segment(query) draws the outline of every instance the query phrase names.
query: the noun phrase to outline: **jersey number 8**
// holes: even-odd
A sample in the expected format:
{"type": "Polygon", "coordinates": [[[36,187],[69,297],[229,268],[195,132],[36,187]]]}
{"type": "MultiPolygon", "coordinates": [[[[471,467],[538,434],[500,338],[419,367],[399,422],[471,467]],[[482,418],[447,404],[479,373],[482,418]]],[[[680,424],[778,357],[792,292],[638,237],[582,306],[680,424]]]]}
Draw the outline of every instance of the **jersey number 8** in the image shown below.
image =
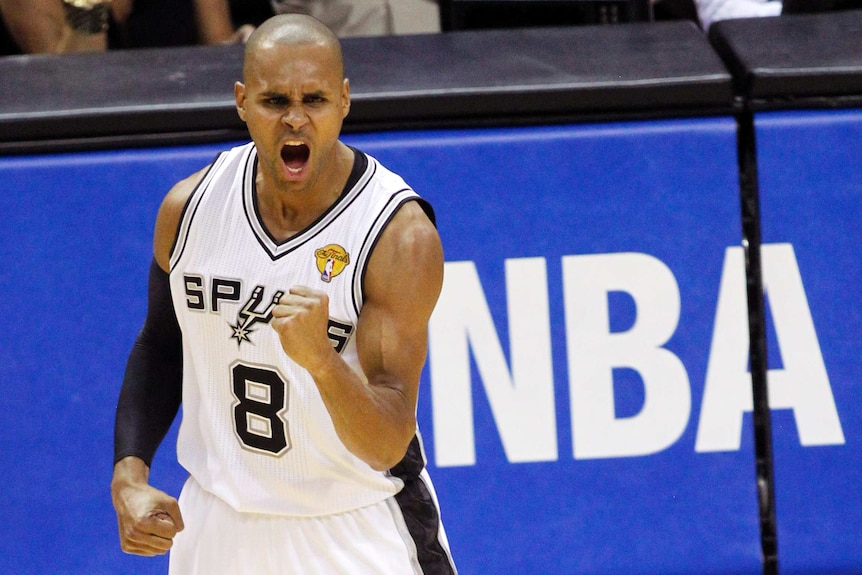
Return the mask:
{"type": "Polygon", "coordinates": [[[236,433],[244,447],[269,455],[280,456],[290,448],[286,422],[281,416],[287,409],[287,385],[281,374],[272,369],[238,363],[231,367],[232,391],[236,401],[233,407],[233,417],[236,433]]]}

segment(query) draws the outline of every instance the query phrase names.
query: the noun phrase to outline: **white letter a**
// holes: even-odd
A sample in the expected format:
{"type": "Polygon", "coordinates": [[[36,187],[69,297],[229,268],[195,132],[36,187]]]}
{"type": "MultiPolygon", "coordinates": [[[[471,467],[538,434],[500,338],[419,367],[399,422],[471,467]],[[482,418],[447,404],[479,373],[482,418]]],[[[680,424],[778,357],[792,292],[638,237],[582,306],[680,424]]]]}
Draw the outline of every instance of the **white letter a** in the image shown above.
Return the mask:
{"type": "MultiPolygon", "coordinates": [[[[795,255],[791,244],[762,245],[763,286],[770,305],[771,313],[784,368],[768,370],[769,405],[773,409],[793,409],[802,446],[844,444],[844,437],[795,255]]],[[[699,452],[739,450],[741,441],[743,413],[753,410],[751,378],[747,368],[749,344],[744,268],[744,253],[742,247],[730,247],[726,252],[695,449],[699,452]]]]}

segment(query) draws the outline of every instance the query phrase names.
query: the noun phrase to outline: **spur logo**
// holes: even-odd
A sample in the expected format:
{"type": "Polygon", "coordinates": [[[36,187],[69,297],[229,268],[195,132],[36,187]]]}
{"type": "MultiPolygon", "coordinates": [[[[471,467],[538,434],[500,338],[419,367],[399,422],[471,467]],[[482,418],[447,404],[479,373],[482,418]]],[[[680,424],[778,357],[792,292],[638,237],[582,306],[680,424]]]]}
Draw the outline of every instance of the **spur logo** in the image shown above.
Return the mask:
{"type": "MultiPolygon", "coordinates": [[[[230,331],[230,338],[236,340],[239,347],[244,342],[254,343],[251,338],[258,324],[266,325],[271,321],[273,309],[286,291],[277,289],[267,301],[265,286],[257,285],[243,302],[243,290],[242,281],[215,277],[208,281],[202,276],[187,274],[183,276],[186,301],[186,306],[189,310],[199,312],[208,312],[221,315],[224,304],[242,304],[234,322],[227,321],[230,331]]],[[[340,354],[347,344],[355,328],[350,322],[329,318],[327,333],[333,348],[340,354]]],[[[347,264],[348,256],[345,251],[340,266],[335,266],[333,275],[340,273],[347,264]]],[[[318,252],[334,247],[329,245],[318,252]]]]}

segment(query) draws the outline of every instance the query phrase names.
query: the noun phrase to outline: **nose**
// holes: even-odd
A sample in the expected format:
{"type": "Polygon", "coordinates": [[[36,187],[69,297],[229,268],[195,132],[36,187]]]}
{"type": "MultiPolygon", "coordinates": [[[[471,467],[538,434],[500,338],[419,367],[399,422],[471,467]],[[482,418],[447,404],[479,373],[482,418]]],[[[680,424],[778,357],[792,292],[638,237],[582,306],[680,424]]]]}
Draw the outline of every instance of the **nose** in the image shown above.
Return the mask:
{"type": "Polygon", "coordinates": [[[302,104],[291,104],[282,116],[282,122],[286,125],[294,129],[299,128],[307,122],[307,115],[302,104]]]}

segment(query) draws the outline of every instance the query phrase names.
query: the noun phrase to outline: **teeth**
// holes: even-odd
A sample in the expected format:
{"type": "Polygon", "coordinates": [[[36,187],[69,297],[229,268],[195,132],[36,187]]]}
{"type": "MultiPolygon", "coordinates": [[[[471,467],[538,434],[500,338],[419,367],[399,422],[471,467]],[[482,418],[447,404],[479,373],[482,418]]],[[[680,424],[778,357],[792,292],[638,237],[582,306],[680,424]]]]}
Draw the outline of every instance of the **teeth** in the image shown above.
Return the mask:
{"type": "Polygon", "coordinates": [[[299,141],[288,141],[284,144],[290,146],[299,146],[303,145],[303,142],[299,141]]]}

